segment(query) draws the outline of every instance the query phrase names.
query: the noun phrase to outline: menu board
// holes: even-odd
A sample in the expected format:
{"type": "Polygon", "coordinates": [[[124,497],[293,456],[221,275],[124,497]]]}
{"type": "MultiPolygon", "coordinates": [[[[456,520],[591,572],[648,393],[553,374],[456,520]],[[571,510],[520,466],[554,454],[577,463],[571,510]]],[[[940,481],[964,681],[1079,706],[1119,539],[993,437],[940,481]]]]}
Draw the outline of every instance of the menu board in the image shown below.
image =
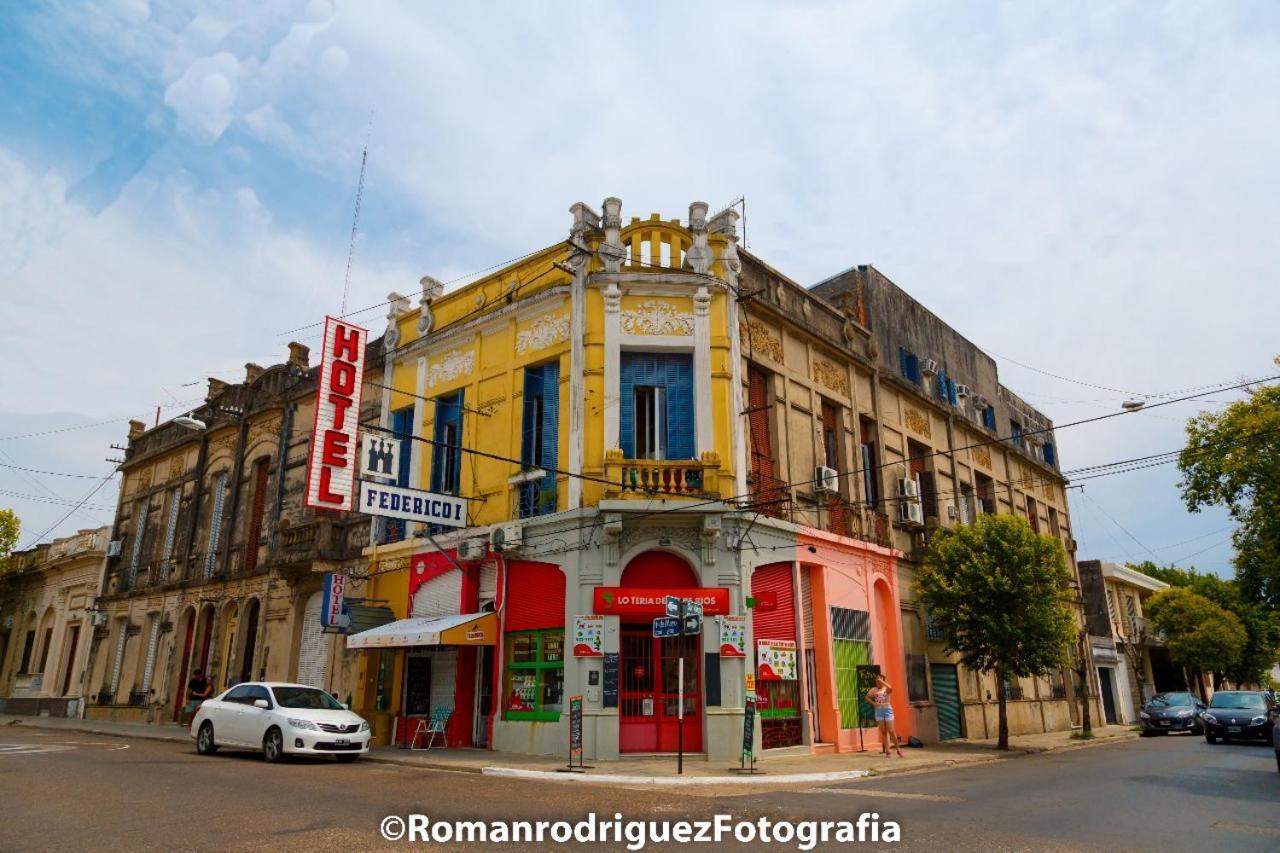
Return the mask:
{"type": "Polygon", "coordinates": [[[427,656],[409,656],[406,662],[405,712],[407,716],[427,716],[430,712],[431,658],[427,656]]]}
{"type": "Polygon", "coordinates": [[[757,640],[757,678],[761,681],[797,680],[797,647],[795,641],[777,640],[757,640]]]}
{"type": "Polygon", "coordinates": [[[603,653],[604,616],[578,615],[574,619],[573,656],[578,657],[601,657],[603,653]]]}
{"type": "Polygon", "coordinates": [[[603,699],[603,708],[618,708],[619,690],[619,653],[603,653],[603,683],[602,687],[603,699]]]}
{"type": "Polygon", "coordinates": [[[746,658],[747,654],[746,635],[746,616],[720,616],[720,657],[746,658]]]}

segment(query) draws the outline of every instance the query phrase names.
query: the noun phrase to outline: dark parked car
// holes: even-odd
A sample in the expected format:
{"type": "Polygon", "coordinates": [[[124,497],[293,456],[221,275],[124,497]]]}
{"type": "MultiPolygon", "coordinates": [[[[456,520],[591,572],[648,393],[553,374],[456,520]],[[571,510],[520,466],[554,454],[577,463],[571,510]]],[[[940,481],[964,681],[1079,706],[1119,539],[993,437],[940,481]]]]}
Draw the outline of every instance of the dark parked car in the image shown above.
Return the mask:
{"type": "Polygon", "coordinates": [[[1144,707],[1140,714],[1143,735],[1174,732],[1189,732],[1199,735],[1203,730],[1200,714],[1205,709],[1205,705],[1188,692],[1170,692],[1155,694],[1144,707]]]}
{"type": "Polygon", "coordinates": [[[1271,741],[1272,737],[1273,711],[1265,693],[1258,691],[1220,691],[1215,693],[1206,709],[1201,715],[1207,742],[1213,745],[1220,737],[1225,741],[1233,739],[1243,739],[1271,741]]]}

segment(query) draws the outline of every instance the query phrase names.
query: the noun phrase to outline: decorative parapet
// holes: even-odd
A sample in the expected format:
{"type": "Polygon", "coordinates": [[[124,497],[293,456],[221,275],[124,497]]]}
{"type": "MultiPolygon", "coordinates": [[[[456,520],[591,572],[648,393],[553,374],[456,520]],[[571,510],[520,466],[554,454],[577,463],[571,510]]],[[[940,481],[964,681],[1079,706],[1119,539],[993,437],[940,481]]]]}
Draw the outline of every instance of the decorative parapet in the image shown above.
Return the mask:
{"type": "Polygon", "coordinates": [[[694,317],[692,313],[681,312],[664,300],[651,299],[641,303],[636,310],[625,310],[621,312],[620,328],[623,333],[634,335],[657,336],[692,336],[694,332],[694,317]]]}

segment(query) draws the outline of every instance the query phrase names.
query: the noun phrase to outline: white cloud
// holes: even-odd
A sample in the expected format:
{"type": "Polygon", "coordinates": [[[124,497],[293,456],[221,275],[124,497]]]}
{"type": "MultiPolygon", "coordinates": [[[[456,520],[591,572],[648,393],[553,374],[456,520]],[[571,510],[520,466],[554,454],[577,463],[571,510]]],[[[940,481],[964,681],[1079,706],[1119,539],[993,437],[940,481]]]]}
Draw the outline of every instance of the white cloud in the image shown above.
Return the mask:
{"type": "Polygon", "coordinates": [[[212,142],[219,138],[234,117],[232,109],[236,101],[240,64],[236,57],[224,51],[192,63],[180,77],[166,89],[164,101],[176,113],[181,124],[206,141],[212,142]]]}

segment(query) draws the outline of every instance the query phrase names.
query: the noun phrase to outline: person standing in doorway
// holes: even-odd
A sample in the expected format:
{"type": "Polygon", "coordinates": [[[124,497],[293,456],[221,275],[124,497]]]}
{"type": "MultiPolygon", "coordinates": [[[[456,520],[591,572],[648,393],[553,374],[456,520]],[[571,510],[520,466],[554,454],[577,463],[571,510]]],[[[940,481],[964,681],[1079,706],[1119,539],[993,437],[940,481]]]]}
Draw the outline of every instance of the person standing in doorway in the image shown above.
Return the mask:
{"type": "Polygon", "coordinates": [[[885,756],[890,756],[889,746],[891,738],[898,757],[903,757],[895,727],[893,710],[891,704],[892,687],[882,675],[876,675],[876,686],[868,690],[866,694],[867,701],[874,707],[874,715],[881,738],[882,752],[885,756]]]}
{"type": "Polygon", "coordinates": [[[187,686],[187,701],[183,710],[183,726],[188,724],[203,701],[211,696],[213,691],[211,683],[204,674],[202,669],[196,668],[187,686]]]}

